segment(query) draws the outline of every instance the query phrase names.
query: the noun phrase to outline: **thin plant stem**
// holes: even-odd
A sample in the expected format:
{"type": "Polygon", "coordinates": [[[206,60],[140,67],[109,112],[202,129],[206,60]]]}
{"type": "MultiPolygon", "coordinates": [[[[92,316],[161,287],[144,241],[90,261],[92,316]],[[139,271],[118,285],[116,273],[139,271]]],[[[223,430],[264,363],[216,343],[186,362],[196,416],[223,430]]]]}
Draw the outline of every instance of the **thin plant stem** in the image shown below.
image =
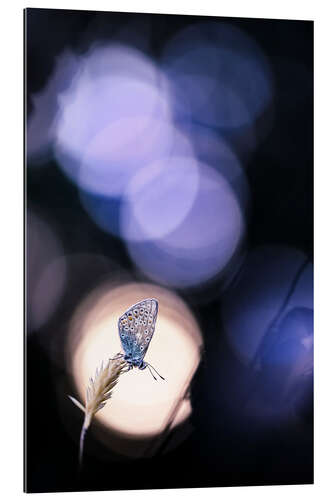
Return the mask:
{"type": "Polygon", "coordinates": [[[90,377],[90,382],[87,388],[86,395],[86,404],[84,407],[81,403],[71,396],[68,396],[71,400],[85,415],[80,435],[79,450],[79,474],[82,468],[85,437],[88,429],[95,414],[105,406],[107,402],[111,397],[113,388],[114,388],[118,381],[119,377],[125,370],[127,363],[119,359],[109,359],[105,366],[101,364],[100,368],[97,368],[94,379],[90,377]]]}
{"type": "Polygon", "coordinates": [[[82,427],[80,435],[79,454],[79,471],[81,470],[83,461],[83,457],[84,445],[86,433],[88,429],[89,425],[89,422],[87,425],[87,418],[85,417],[82,427]]]}
{"type": "Polygon", "coordinates": [[[82,467],[83,450],[84,444],[85,435],[87,430],[83,424],[81,431],[80,438],[79,456],[79,469],[83,468],[82,467]]]}

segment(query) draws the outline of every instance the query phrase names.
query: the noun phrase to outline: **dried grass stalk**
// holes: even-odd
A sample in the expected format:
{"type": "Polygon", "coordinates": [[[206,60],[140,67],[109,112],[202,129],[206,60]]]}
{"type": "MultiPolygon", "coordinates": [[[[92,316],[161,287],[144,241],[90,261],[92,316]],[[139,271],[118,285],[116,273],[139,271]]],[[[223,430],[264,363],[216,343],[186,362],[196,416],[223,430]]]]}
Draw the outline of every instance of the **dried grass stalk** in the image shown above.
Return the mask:
{"type": "Polygon", "coordinates": [[[107,401],[111,398],[113,389],[117,383],[120,375],[125,371],[127,364],[123,359],[110,359],[104,367],[103,361],[100,367],[96,369],[95,376],[89,379],[89,384],[86,391],[86,404],[84,406],[72,396],[68,396],[74,404],[80,408],[84,412],[85,416],[80,437],[79,460],[79,464],[81,467],[82,461],[84,441],[86,432],[90,425],[94,415],[106,405],[107,401]]]}

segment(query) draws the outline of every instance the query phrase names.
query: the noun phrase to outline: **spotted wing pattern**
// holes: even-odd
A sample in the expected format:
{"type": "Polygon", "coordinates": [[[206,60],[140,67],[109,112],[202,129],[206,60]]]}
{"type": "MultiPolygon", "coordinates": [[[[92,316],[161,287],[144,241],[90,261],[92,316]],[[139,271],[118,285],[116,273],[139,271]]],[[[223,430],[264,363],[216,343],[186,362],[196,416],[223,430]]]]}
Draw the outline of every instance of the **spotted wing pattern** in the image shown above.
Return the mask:
{"type": "Polygon", "coordinates": [[[157,300],[152,298],[153,299],[146,299],[132,306],[119,318],[118,325],[119,333],[121,342],[124,352],[128,357],[131,362],[139,363],[144,358],[154,333],[158,309],[158,304],[157,300]]]}

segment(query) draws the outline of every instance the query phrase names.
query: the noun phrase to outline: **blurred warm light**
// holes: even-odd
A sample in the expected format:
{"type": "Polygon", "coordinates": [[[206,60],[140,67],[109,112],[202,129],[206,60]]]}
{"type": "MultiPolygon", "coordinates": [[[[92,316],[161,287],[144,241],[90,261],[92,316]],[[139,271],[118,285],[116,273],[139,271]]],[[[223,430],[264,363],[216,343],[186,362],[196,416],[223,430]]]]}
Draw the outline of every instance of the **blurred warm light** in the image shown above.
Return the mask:
{"type": "MultiPolygon", "coordinates": [[[[192,409],[186,395],[189,385],[200,360],[200,352],[202,341],[200,330],[193,316],[185,304],[176,294],[154,285],[132,283],[118,286],[107,284],[92,292],[76,311],[69,332],[68,355],[69,366],[81,400],[84,401],[86,384],[101,362],[121,351],[117,322],[122,313],[133,304],[147,297],[156,297],[159,302],[159,311],[154,335],[145,358],[150,363],[165,377],[166,381],[155,381],[147,369],[143,371],[135,369],[121,376],[118,384],[108,405],[96,415],[97,420],[114,433],[128,439],[142,439],[160,435],[168,425],[173,426],[180,423],[190,415],[192,409]]],[[[110,440],[106,444],[112,447],[114,443],[110,440]]]]}
{"type": "Polygon", "coordinates": [[[27,325],[28,331],[36,330],[43,326],[55,311],[57,306],[64,291],[67,277],[67,267],[65,259],[62,258],[63,254],[63,250],[61,242],[51,227],[43,220],[31,211],[28,211],[27,220],[27,325]]]}

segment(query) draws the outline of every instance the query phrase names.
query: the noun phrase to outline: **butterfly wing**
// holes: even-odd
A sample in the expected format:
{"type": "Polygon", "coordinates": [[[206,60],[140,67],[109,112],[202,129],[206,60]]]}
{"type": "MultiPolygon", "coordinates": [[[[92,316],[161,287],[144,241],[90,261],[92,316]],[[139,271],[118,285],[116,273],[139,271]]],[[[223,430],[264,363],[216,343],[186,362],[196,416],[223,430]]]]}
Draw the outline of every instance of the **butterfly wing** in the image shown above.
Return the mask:
{"type": "Polygon", "coordinates": [[[146,353],[155,330],[156,321],[158,310],[158,303],[156,299],[146,299],[132,306],[119,318],[118,324],[119,334],[124,353],[130,358],[128,359],[138,365],[144,357],[146,353]]]}

